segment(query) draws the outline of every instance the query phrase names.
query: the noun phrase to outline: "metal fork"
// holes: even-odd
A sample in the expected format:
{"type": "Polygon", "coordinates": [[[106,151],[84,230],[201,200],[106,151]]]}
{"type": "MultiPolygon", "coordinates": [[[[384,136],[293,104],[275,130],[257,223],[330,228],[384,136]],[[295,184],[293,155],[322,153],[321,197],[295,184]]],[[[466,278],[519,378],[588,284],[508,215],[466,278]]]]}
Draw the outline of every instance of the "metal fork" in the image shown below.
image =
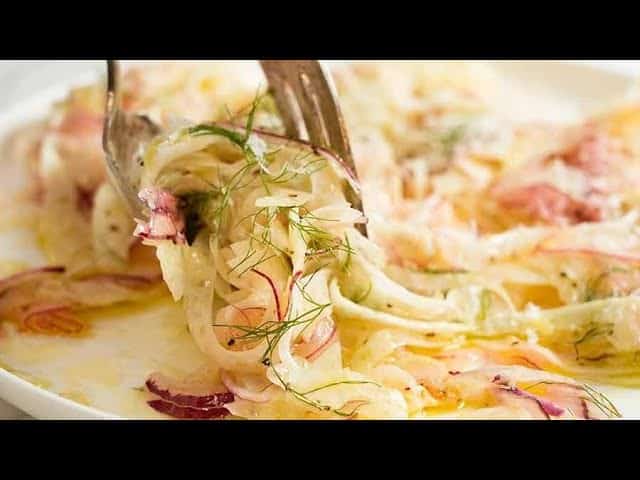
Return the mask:
{"type": "Polygon", "coordinates": [[[117,61],[107,60],[107,87],[106,110],[103,133],[103,147],[107,169],[112,184],[121,195],[133,216],[141,219],[145,217],[145,208],[138,196],[140,177],[142,167],[140,157],[142,150],[152,138],[159,134],[161,129],[146,116],[126,113],[121,108],[121,100],[119,92],[120,69],[117,61]]]}
{"type": "MultiPolygon", "coordinates": [[[[352,175],[357,179],[357,171],[353,158],[346,129],[339,105],[337,93],[330,74],[318,60],[288,60],[284,61],[262,60],[260,64],[269,84],[269,90],[274,98],[288,137],[300,139],[308,139],[312,144],[330,149],[340,157],[351,171],[352,175]]],[[[350,186],[345,194],[352,207],[364,213],[361,193],[350,186]]],[[[367,237],[366,224],[362,223],[355,226],[367,237]]]]}
{"type": "MultiPolygon", "coordinates": [[[[269,84],[269,89],[275,100],[288,136],[296,139],[309,140],[312,144],[330,149],[342,159],[357,179],[357,173],[336,92],[329,72],[317,61],[310,60],[282,61],[265,60],[259,62],[269,84]]],[[[137,195],[141,167],[139,161],[141,148],[160,132],[160,128],[144,116],[122,112],[118,90],[119,70],[117,61],[107,61],[108,73],[106,113],[103,142],[108,171],[112,182],[126,201],[134,215],[140,218],[144,215],[144,208],[137,195]]],[[[360,192],[349,185],[346,195],[353,208],[364,212],[360,192]]],[[[358,224],[357,228],[366,236],[366,224],[358,224]]]]}

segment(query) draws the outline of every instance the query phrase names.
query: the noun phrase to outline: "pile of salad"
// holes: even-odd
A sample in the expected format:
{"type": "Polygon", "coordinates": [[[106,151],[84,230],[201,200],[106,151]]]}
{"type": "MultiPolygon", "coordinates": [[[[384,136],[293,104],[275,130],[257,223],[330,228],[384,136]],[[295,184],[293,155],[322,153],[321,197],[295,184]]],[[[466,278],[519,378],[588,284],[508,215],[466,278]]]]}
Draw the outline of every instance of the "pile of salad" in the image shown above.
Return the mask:
{"type": "Polygon", "coordinates": [[[61,335],[73,338],[91,335],[91,324],[79,318],[77,312],[125,302],[144,302],[155,296],[169,295],[183,307],[193,341],[210,362],[206,389],[196,375],[177,379],[158,370],[142,380],[149,395],[148,406],[173,418],[482,418],[597,419],[621,416],[615,406],[591,384],[640,384],[640,105],[629,101],[574,125],[518,121],[493,108],[501,80],[489,66],[478,63],[352,63],[333,68],[357,166],[358,179],[333,152],[286,135],[257,65],[241,63],[178,63],[130,68],[125,75],[124,108],[146,114],[165,128],[140,155],[142,174],[139,195],[148,208],[149,218],[132,218],[106,179],[101,148],[104,84],[74,89],[40,128],[28,132],[15,144],[32,176],[25,198],[38,214],[37,230],[50,264],[11,275],[0,281],[0,322],[23,335],[61,335]],[[365,213],[352,208],[347,200],[349,187],[362,191],[365,213]],[[368,238],[356,227],[366,222],[368,238]]]}

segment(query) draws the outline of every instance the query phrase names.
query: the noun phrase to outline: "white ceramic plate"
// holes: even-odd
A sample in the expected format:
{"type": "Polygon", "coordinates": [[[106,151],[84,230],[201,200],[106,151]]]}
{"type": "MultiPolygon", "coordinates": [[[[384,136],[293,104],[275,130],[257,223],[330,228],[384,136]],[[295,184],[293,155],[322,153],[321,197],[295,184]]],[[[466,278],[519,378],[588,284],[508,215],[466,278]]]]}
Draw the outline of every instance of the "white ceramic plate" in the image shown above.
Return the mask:
{"type": "MultiPolygon", "coordinates": [[[[36,418],[69,419],[159,418],[144,404],[145,394],[139,388],[146,375],[160,366],[171,369],[179,374],[204,361],[188,336],[180,310],[166,301],[147,310],[99,318],[96,322],[96,338],[90,342],[43,339],[13,339],[0,344],[0,364],[11,366],[12,373],[0,367],[0,397],[36,418]],[[46,383],[47,389],[38,387],[33,383],[46,383]],[[80,399],[92,407],[76,402],[73,398],[80,399]]],[[[516,98],[524,93],[538,95],[538,104],[553,107],[553,116],[567,120],[576,118],[586,109],[594,109],[622,95],[634,79],[625,72],[566,62],[493,62],[494,66],[512,80],[509,97],[516,98]]],[[[89,71],[86,76],[32,95],[29,99],[0,114],[0,139],[17,126],[43,116],[53,102],[64,97],[71,85],[85,83],[96,77],[89,71]]],[[[20,260],[36,266],[43,263],[32,236],[26,230],[0,228],[0,260],[20,260]]],[[[640,390],[606,387],[600,387],[616,404],[625,418],[640,418],[640,390]]],[[[0,189],[16,184],[18,172],[8,171],[0,160],[0,189]]],[[[524,103],[513,102],[517,113],[532,113],[524,103]]]]}

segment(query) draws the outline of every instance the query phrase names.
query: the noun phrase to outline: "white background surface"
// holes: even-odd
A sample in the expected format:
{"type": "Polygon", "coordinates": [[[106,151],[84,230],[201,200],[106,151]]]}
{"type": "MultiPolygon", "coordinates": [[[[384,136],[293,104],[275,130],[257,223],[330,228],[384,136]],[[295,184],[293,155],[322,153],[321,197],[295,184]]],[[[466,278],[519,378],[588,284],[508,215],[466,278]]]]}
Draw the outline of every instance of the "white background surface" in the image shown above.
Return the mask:
{"type": "MultiPolygon", "coordinates": [[[[4,110],[11,105],[24,99],[34,92],[81,74],[89,70],[104,71],[104,63],[100,61],[0,61],[0,110],[4,110]]],[[[636,61],[616,62],[600,61],[582,62],[583,63],[597,64],[603,68],[629,72],[640,75],[640,62],[636,61]]],[[[23,419],[28,417],[17,409],[5,403],[0,400],[0,419],[23,419]]]]}

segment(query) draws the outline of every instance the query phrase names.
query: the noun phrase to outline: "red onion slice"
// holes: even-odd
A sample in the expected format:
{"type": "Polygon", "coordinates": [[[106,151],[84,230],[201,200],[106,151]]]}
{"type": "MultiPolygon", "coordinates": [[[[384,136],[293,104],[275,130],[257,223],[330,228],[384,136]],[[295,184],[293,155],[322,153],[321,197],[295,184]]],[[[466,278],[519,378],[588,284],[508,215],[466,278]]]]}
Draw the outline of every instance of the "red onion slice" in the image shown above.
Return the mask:
{"type": "Polygon", "coordinates": [[[69,313],[71,308],[67,305],[48,305],[46,306],[37,306],[29,310],[25,316],[25,320],[35,316],[42,315],[50,315],[62,313],[69,313]]]}
{"type": "Polygon", "coordinates": [[[553,416],[557,417],[563,415],[565,411],[565,409],[550,401],[544,399],[508,384],[509,383],[498,374],[493,380],[492,383],[498,385],[498,394],[507,394],[534,402],[545,417],[545,418],[549,419],[553,416]]]}
{"type": "Polygon", "coordinates": [[[17,285],[35,278],[49,274],[63,274],[66,270],[64,266],[48,266],[28,270],[12,275],[0,280],[0,292],[17,285]]]}
{"type": "Polygon", "coordinates": [[[336,324],[330,319],[323,319],[318,324],[308,341],[304,341],[295,345],[295,353],[303,357],[308,360],[312,361],[318,358],[338,337],[336,324]]]}
{"type": "Polygon", "coordinates": [[[561,403],[579,419],[592,420],[598,420],[612,416],[617,416],[612,414],[618,412],[604,411],[601,408],[595,409],[595,405],[592,396],[588,394],[585,386],[576,384],[557,382],[545,382],[547,389],[545,395],[551,400],[557,403],[561,403]]]}
{"type": "Polygon", "coordinates": [[[230,392],[222,392],[203,395],[196,395],[183,393],[173,392],[170,387],[166,387],[160,384],[159,377],[152,375],[145,383],[148,390],[162,399],[168,402],[184,407],[190,407],[198,409],[203,409],[220,408],[225,404],[230,403],[234,401],[234,395],[230,392]]]}
{"type": "Polygon", "coordinates": [[[276,307],[276,313],[279,322],[283,321],[283,317],[281,309],[281,305],[279,295],[276,287],[274,282],[270,276],[256,269],[251,268],[251,271],[265,279],[268,283],[271,289],[273,294],[276,307]]]}
{"type": "Polygon", "coordinates": [[[140,191],[138,196],[149,208],[151,213],[148,223],[137,220],[138,224],[133,234],[144,239],[155,240],[171,240],[177,244],[186,244],[186,238],[185,233],[186,225],[184,217],[178,206],[178,199],[168,191],[153,187],[148,187],[140,191]]]}
{"type": "Polygon", "coordinates": [[[177,405],[168,401],[162,400],[152,400],[147,403],[150,407],[157,411],[178,419],[210,419],[223,418],[229,415],[230,413],[227,409],[222,407],[204,408],[195,408],[187,406],[177,405]]]}
{"type": "Polygon", "coordinates": [[[161,276],[149,277],[140,275],[118,274],[98,274],[85,278],[88,280],[103,282],[102,281],[115,284],[124,287],[134,289],[141,288],[145,288],[159,281],[163,278],[161,276]]]}
{"type": "Polygon", "coordinates": [[[251,389],[238,383],[231,373],[221,369],[220,374],[220,378],[225,387],[237,397],[241,399],[257,403],[265,403],[269,401],[273,398],[273,394],[271,390],[274,384],[269,383],[265,386],[262,386],[262,389],[258,390],[251,389]]]}
{"type": "Polygon", "coordinates": [[[123,274],[106,274],[90,275],[83,278],[69,278],[64,275],[65,267],[53,266],[25,271],[0,280],[0,316],[19,322],[22,331],[49,334],[78,334],[88,326],[74,317],[73,313],[79,309],[88,308],[122,302],[130,299],[139,292],[153,286],[161,280],[160,276],[147,276],[123,274]],[[113,285],[121,288],[106,288],[113,285]]]}
{"type": "Polygon", "coordinates": [[[548,416],[561,416],[565,410],[551,402],[528,393],[515,387],[511,387],[508,391],[513,394],[520,397],[531,400],[535,401],[543,413],[548,416]]]}

